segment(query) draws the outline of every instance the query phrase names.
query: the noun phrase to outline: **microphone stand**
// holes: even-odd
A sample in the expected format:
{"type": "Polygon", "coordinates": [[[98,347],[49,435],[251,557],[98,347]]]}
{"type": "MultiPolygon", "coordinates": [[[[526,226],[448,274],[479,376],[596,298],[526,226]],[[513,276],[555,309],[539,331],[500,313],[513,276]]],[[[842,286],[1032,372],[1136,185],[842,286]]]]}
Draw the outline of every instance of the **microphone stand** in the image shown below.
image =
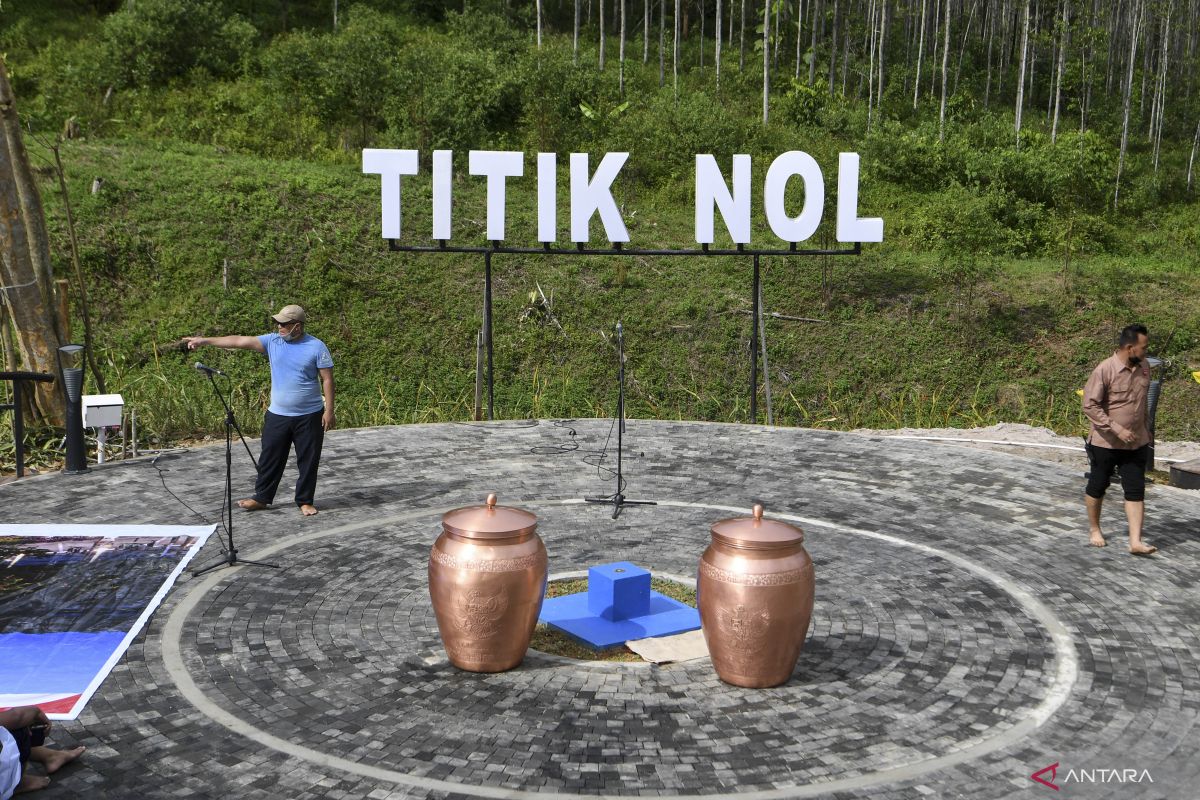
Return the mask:
{"type": "Polygon", "coordinates": [[[625,483],[622,474],[623,433],[625,428],[625,389],[623,339],[623,329],[619,320],[616,325],[618,348],[618,378],[619,390],[617,410],[617,423],[618,437],[616,483],[616,493],[607,497],[584,498],[586,503],[613,504],[613,510],[612,519],[617,519],[624,505],[657,505],[655,501],[633,500],[628,500],[623,493],[625,483]]]}
{"type": "Polygon", "coordinates": [[[216,395],[220,400],[225,410],[225,495],[223,501],[223,516],[226,526],[228,545],[225,555],[214,562],[193,571],[193,576],[198,576],[217,568],[244,564],[274,568],[279,568],[276,564],[238,558],[233,535],[233,502],[231,468],[232,464],[232,431],[237,426],[231,406],[217,386],[213,371],[204,370],[216,395]]]}

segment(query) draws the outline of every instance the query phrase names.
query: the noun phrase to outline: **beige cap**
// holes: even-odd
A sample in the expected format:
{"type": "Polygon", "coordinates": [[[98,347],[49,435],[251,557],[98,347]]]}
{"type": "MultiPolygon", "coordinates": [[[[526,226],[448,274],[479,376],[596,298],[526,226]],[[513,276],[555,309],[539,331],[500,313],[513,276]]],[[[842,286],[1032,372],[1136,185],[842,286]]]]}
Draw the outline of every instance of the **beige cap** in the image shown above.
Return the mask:
{"type": "Polygon", "coordinates": [[[306,313],[302,307],[294,304],[284,306],[277,314],[273,315],[273,320],[278,323],[305,322],[306,318],[306,313]]]}

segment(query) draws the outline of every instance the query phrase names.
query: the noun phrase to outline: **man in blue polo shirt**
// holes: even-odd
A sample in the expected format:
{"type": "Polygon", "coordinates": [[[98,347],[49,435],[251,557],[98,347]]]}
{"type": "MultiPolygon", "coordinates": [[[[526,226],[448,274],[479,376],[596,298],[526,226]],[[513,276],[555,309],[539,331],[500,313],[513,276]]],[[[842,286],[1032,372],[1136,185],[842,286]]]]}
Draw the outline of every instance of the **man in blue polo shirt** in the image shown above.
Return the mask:
{"type": "Polygon", "coordinates": [[[287,305],[272,317],[278,332],[256,336],[186,337],[187,347],[192,350],[207,345],[230,349],[254,350],[267,356],[271,372],[271,403],[265,415],[255,491],[252,497],[239,501],[239,507],[249,511],[265,509],[273,502],[290,450],[294,444],[299,474],[295,492],[295,501],[304,516],[316,515],[314,496],[324,432],[335,428],[333,361],[326,344],[304,332],[305,310],[297,305],[287,305]]]}

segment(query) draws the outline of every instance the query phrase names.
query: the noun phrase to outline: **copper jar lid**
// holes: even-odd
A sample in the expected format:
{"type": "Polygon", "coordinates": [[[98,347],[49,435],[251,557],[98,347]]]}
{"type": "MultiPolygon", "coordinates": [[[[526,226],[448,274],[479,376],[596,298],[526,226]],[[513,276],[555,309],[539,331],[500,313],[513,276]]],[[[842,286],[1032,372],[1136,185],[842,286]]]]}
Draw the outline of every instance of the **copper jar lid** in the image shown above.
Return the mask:
{"type": "Polygon", "coordinates": [[[763,506],[757,503],[753,508],[753,516],[726,519],[718,521],[711,526],[713,539],[723,544],[746,549],[771,549],[793,547],[804,542],[804,533],[799,527],[780,521],[763,518],[763,506]]]}
{"type": "Polygon", "coordinates": [[[446,512],[441,519],[445,530],[451,533],[465,538],[482,539],[499,539],[516,537],[535,531],[538,517],[530,512],[513,507],[495,505],[498,499],[494,493],[488,495],[485,505],[463,507],[446,512]]]}

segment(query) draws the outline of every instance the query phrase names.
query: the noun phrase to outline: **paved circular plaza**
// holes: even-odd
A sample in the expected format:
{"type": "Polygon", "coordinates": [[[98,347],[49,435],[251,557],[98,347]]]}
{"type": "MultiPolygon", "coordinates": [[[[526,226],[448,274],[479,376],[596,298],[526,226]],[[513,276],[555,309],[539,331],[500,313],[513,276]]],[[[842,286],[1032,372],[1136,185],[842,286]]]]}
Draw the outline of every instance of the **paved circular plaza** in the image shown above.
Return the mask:
{"type": "MultiPolygon", "coordinates": [[[[1134,558],[1125,551],[1118,494],[1105,510],[1110,548],[1087,548],[1080,469],[952,445],[813,431],[695,423],[630,421],[625,439],[626,496],[659,504],[626,507],[619,517],[580,498],[613,493],[614,481],[594,464],[616,464],[610,420],[415,426],[339,431],[328,436],[318,492],[321,515],[305,520],[290,503],[233,518],[240,556],[272,560],[279,570],[246,566],[182,578],[78,720],[58,725],[58,743],[90,746],[83,762],[64,771],[44,796],[301,798],[653,796],[824,797],[1050,797],[1055,790],[1030,778],[1036,772],[1075,797],[1189,797],[1200,772],[1200,598],[1199,494],[1157,486],[1148,491],[1147,539],[1161,548],[1154,558],[1134,558]],[[818,577],[813,626],[792,680],[781,687],[757,692],[720,683],[706,659],[665,666],[573,662],[532,652],[518,670],[490,676],[460,672],[445,659],[427,594],[427,558],[444,510],[478,502],[492,492],[538,514],[553,573],[577,572],[599,563],[628,559],[657,573],[692,580],[712,521],[747,512],[753,503],[804,527],[818,577]]],[[[213,522],[220,518],[224,448],[206,448],[96,468],[84,476],[51,475],[0,486],[5,522],[200,523],[172,493],[213,522]]],[[[248,489],[254,475],[245,451],[235,452],[235,486],[248,489]]],[[[222,555],[214,535],[196,563],[222,555]]]]}

